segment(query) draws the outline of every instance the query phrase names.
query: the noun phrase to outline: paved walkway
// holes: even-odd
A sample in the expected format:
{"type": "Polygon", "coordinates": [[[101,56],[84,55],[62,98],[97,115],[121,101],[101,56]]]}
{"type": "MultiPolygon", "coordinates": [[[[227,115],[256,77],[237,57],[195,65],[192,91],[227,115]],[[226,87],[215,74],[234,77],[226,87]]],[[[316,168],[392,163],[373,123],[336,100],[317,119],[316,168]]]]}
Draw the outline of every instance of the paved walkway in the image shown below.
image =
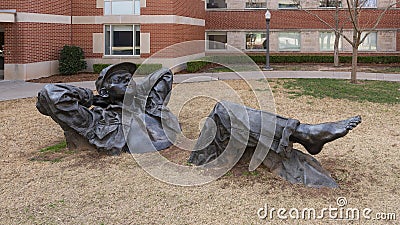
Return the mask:
{"type": "MultiPolygon", "coordinates": [[[[321,78],[344,79],[350,79],[350,72],[320,71],[271,71],[257,72],[251,71],[253,72],[242,72],[236,73],[232,72],[216,73],[205,73],[183,74],[174,75],[174,83],[193,82],[198,82],[216,80],[249,79],[258,79],[266,77],[267,78],[321,78]]],[[[36,96],[38,92],[46,84],[36,83],[32,83],[21,81],[0,81],[0,101],[1,101],[32,97],[36,96]]],[[[400,74],[367,73],[363,72],[357,72],[357,78],[361,80],[372,80],[395,81],[400,82],[400,74]]],[[[73,82],[67,84],[88,88],[94,90],[95,88],[94,81],[86,81],[84,82],[73,82]]]]}

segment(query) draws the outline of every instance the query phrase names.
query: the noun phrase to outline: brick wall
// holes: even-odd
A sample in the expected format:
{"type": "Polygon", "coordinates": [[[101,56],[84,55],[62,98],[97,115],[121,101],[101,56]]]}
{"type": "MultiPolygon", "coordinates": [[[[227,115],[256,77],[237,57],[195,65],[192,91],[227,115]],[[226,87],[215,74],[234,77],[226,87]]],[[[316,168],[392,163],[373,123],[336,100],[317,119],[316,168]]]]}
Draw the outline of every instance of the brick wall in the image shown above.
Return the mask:
{"type": "Polygon", "coordinates": [[[0,3],[0,9],[16,9],[18,11],[24,11],[25,7],[26,9],[26,4],[30,4],[24,1],[14,0],[1,0],[0,3]]]}
{"type": "Polygon", "coordinates": [[[174,2],[174,13],[175,15],[184,16],[188,17],[195,18],[205,19],[205,5],[204,1],[198,0],[177,0],[172,2],[174,2]]]}
{"type": "Polygon", "coordinates": [[[13,24],[6,24],[2,25],[5,29],[5,63],[10,64],[22,64],[36,62],[56,60],[59,58],[59,52],[64,45],[70,43],[70,30],[71,26],[68,24],[59,24],[37,23],[17,23],[13,24]]]}
{"type": "Polygon", "coordinates": [[[174,8],[173,5],[173,1],[171,0],[146,0],[146,6],[145,8],[141,8],[141,14],[144,15],[173,15],[174,8]]]}
{"type": "Polygon", "coordinates": [[[72,40],[72,44],[78,46],[82,48],[85,54],[85,58],[101,58],[103,54],[93,53],[93,33],[103,33],[103,25],[99,24],[88,24],[90,25],[83,24],[85,25],[79,24],[74,24],[73,26],[72,24],[73,35],[72,40]]]}
{"type": "Polygon", "coordinates": [[[141,15],[175,15],[204,19],[205,15],[205,5],[204,1],[198,0],[146,0],[146,7],[141,9],[141,15]]]}
{"type": "Polygon", "coordinates": [[[8,0],[1,0],[0,3],[0,9],[16,9],[18,13],[19,12],[37,13],[44,14],[69,15],[70,15],[71,7],[71,0],[32,0],[28,1],[8,0]]]}
{"type": "MultiPolygon", "coordinates": [[[[70,30],[71,32],[71,24],[34,23],[25,22],[21,23],[5,23],[1,24],[5,31],[5,64],[22,64],[36,62],[55,60],[59,59],[59,51],[65,44],[69,44],[71,39],[70,30]]],[[[50,14],[59,15],[70,15],[71,9],[71,0],[38,0],[26,1],[9,0],[5,1],[0,1],[0,9],[16,9],[18,13],[24,12],[25,13],[50,14]]]]}
{"type": "Polygon", "coordinates": [[[103,15],[103,9],[101,8],[96,8],[96,0],[72,0],[72,15],[75,16],[99,16],[103,15]]]}
{"type": "MultiPolygon", "coordinates": [[[[150,38],[151,54],[142,54],[141,57],[148,57],[153,54],[165,48],[178,43],[187,41],[198,40],[204,40],[204,27],[198,26],[187,25],[177,24],[147,24],[141,25],[141,33],[150,33],[150,38]]],[[[191,48],[184,49],[178,48],[180,49],[174,48],[169,51],[165,51],[163,55],[158,55],[161,57],[176,57],[193,54],[199,53],[204,50],[204,45],[200,46],[194,46],[191,48]]]]}
{"type": "MultiPolygon", "coordinates": [[[[264,10],[257,10],[253,11],[206,11],[206,29],[211,30],[248,29],[246,30],[257,29],[264,29],[265,27],[264,10]]],[[[306,13],[307,12],[296,10],[271,10],[272,17],[271,20],[271,29],[300,29],[304,28],[309,29],[317,29],[326,28],[328,27],[313,16],[306,13]]],[[[400,10],[391,10],[383,17],[377,28],[396,28],[400,27],[400,10]]],[[[363,21],[373,21],[375,20],[370,18],[377,18],[382,11],[377,10],[363,10],[360,16],[360,21],[363,26],[368,26],[366,23],[362,24],[363,21]]],[[[333,25],[333,11],[323,10],[314,10],[313,13],[315,13],[328,22],[333,25]]],[[[340,17],[342,21],[346,21],[344,28],[347,29],[352,27],[347,17],[347,12],[341,11],[340,17]]]]}
{"type": "Polygon", "coordinates": [[[19,1],[19,3],[24,2],[25,7],[23,10],[24,12],[35,13],[47,14],[64,15],[70,15],[71,9],[71,0],[32,0],[30,1],[19,1]]]}

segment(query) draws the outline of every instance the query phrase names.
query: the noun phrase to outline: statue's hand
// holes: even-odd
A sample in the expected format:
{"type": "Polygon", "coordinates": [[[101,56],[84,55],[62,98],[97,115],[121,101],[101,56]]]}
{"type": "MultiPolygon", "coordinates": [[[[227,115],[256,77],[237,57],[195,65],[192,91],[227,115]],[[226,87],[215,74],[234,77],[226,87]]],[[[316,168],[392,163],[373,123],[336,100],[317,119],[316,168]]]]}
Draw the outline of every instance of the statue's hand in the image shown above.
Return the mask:
{"type": "Polygon", "coordinates": [[[93,105],[95,106],[99,106],[104,108],[108,106],[109,104],[109,103],[106,98],[103,97],[99,95],[95,95],[94,97],[93,95],[93,105]]]}

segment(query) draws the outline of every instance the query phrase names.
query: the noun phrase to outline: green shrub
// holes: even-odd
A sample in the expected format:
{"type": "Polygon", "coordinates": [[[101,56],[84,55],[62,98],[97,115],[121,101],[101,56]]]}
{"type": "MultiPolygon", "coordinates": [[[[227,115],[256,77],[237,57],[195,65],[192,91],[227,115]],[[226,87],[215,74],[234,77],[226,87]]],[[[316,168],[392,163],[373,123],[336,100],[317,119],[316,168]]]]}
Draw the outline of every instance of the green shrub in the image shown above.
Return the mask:
{"type": "Polygon", "coordinates": [[[187,63],[187,68],[186,70],[191,73],[199,71],[201,69],[207,65],[211,63],[204,61],[190,61],[188,62],[187,63]]]}
{"type": "Polygon", "coordinates": [[[93,69],[94,73],[99,74],[100,74],[101,71],[105,68],[111,65],[112,64],[93,64],[93,69]]]}
{"type": "Polygon", "coordinates": [[[59,72],[64,75],[73,74],[75,74],[80,71],[87,68],[86,60],[85,62],[84,59],[84,53],[82,49],[80,47],[76,46],[71,46],[65,45],[61,51],[60,53],[59,66],[59,72]]]}
{"type": "MultiPolygon", "coordinates": [[[[248,64],[250,63],[249,58],[253,61],[258,64],[262,64],[265,63],[266,55],[249,55],[249,57],[245,56],[207,56],[202,58],[198,60],[187,62],[187,71],[191,73],[197,72],[204,67],[212,62],[223,64],[248,64]]],[[[334,59],[332,55],[273,55],[269,57],[271,63],[333,63],[334,59]]],[[[358,63],[383,64],[400,63],[400,56],[358,56],[358,63]]],[[[340,63],[351,63],[353,57],[349,56],[339,56],[340,63]]]]}
{"type": "Polygon", "coordinates": [[[137,64],[138,68],[136,72],[134,72],[138,75],[148,75],[162,68],[162,64],[137,64]]]}
{"type": "MultiPolygon", "coordinates": [[[[327,55],[274,55],[270,57],[270,62],[273,63],[333,63],[333,56],[327,55]]],[[[379,64],[383,64],[400,63],[400,56],[358,56],[358,63],[368,63],[372,64],[374,63],[379,64]]],[[[265,55],[250,55],[253,61],[257,63],[265,63],[265,55]]],[[[351,63],[353,57],[349,56],[339,56],[340,63],[351,63]]]]}

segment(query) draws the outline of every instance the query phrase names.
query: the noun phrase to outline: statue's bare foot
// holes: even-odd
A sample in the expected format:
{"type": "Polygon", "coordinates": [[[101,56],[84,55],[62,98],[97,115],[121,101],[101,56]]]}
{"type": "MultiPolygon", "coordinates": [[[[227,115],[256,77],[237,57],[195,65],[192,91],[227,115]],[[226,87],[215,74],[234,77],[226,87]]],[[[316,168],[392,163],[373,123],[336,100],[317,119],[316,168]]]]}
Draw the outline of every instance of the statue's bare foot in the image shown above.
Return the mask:
{"type": "Polygon", "coordinates": [[[291,135],[290,140],[294,142],[299,143],[304,146],[309,153],[313,155],[318,154],[322,150],[324,143],[330,142],[346,135],[349,131],[356,127],[361,121],[361,116],[356,116],[345,120],[341,121],[318,124],[313,125],[309,124],[301,124],[297,127],[295,132],[291,135]]]}

